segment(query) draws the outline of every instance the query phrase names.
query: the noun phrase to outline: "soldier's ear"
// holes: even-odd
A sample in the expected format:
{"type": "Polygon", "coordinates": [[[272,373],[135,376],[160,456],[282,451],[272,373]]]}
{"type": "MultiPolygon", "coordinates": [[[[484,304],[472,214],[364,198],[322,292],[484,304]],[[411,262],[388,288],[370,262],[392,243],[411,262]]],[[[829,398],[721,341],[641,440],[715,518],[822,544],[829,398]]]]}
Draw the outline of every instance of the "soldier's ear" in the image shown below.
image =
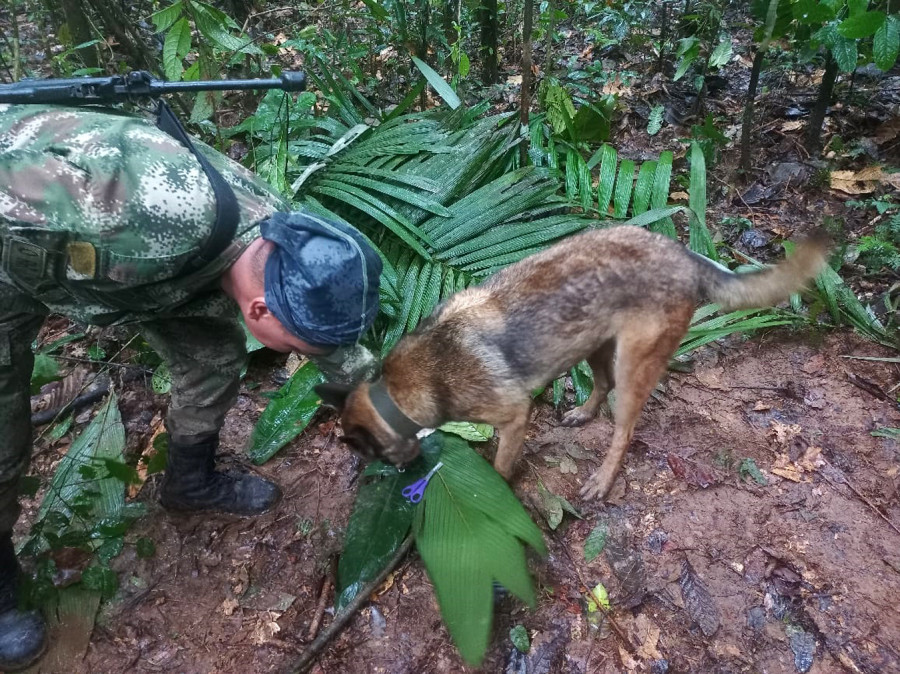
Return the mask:
{"type": "Polygon", "coordinates": [[[344,384],[325,382],[314,387],[315,392],[320,396],[324,405],[331,407],[339,411],[343,410],[348,396],[354,389],[354,387],[344,384]]]}

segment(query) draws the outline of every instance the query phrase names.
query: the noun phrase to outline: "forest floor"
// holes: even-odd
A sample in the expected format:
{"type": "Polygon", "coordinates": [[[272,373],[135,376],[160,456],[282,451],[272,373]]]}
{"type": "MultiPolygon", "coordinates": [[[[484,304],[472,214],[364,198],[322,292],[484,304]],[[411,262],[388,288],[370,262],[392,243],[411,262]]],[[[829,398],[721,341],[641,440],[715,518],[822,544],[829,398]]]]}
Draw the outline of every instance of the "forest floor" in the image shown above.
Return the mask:
{"type": "MultiPolygon", "coordinates": [[[[670,373],[643,412],[623,471],[606,505],[579,499],[579,486],[600,464],[612,433],[607,416],[578,429],[562,428],[550,403],[540,403],[534,413],[524,457],[511,485],[545,533],[550,558],[531,560],[540,599],[534,612],[509,597],[498,597],[491,646],[480,671],[515,674],[611,672],[900,672],[900,443],[870,434],[880,427],[900,427],[896,396],[900,364],[853,358],[897,356],[847,330],[783,330],[722,340],[694,352],[683,371],[670,373]],[[538,502],[537,480],[580,510],[551,531],[538,502]],[[608,588],[615,625],[590,626],[585,618],[587,589],[601,582],[608,588]],[[610,530],[607,548],[596,560],[585,562],[584,539],[601,522],[610,530]],[[519,623],[529,631],[533,647],[526,655],[515,650],[507,633],[519,623]]],[[[284,670],[310,642],[309,630],[353,503],[361,464],[340,444],[333,415],[322,410],[304,434],[257,470],[281,484],[286,496],[274,511],[255,519],[168,515],[156,502],[157,479],[150,479],[136,497],[150,509],[129,534],[153,539],[156,555],[140,559],[130,546],[112,563],[122,579],[119,594],[103,607],[80,661],[71,661],[71,648],[55,647],[34,672],[267,672],[284,670]]],[[[733,144],[710,173],[710,227],[740,250],[764,261],[782,255],[774,242],[808,230],[830,216],[843,222],[851,238],[872,229],[871,217],[845,206],[851,194],[815,184],[820,165],[808,160],[793,110],[810,106],[818,72],[762,100],[757,113],[765,122],[756,140],[754,175],[738,179],[733,144]],[[742,231],[725,218],[748,218],[753,228],[742,231]]],[[[425,569],[414,553],[407,558],[320,658],[312,671],[326,673],[467,672],[444,628],[425,569]]],[[[649,158],[689,137],[690,97],[624,54],[609,67],[640,71],[635,84],[613,83],[623,100],[610,140],[624,157],[649,158]],[[645,131],[651,104],[665,104],[667,125],[652,138],[645,131]]],[[[900,76],[873,82],[858,81],[854,102],[835,106],[826,130],[863,149],[844,169],[898,158],[896,113],[900,76]]],[[[236,406],[226,420],[221,445],[238,459],[267,400],[263,394],[279,388],[283,359],[262,351],[255,355],[236,406]]],[[[139,378],[117,389],[131,450],[145,446],[164,413],[167,400],[139,378]]],[[[750,60],[742,55],[723,72],[724,86],[706,103],[724,122],[725,136],[735,138],[750,60]]],[[[38,442],[32,472],[47,481],[69,445],[66,439],[38,442]]],[[[853,274],[851,284],[868,303],[879,299],[897,279],[853,274]]],[[[500,109],[517,102],[515,68],[507,85],[494,92],[500,109]]],[[[589,51],[570,45],[571,69],[593,62],[589,51]]],[[[17,533],[25,534],[40,500],[27,500],[17,533]]],[[[57,318],[44,327],[43,341],[70,328],[57,318]]],[[[54,631],[57,644],[78,631],[65,625],[54,631]]],[[[494,442],[479,446],[489,458],[494,442]]]]}

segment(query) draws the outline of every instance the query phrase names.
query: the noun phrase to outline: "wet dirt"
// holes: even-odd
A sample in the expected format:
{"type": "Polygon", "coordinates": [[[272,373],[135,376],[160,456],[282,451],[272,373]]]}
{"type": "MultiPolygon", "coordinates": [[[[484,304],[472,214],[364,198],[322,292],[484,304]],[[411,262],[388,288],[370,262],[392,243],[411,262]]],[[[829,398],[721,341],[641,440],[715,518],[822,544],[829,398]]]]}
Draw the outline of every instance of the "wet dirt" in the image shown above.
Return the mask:
{"type": "MultiPolygon", "coordinates": [[[[900,447],[895,440],[871,436],[876,427],[900,427],[900,411],[854,386],[850,374],[888,390],[900,377],[898,365],[844,357],[885,355],[884,351],[846,332],[828,335],[779,332],[745,341],[737,338],[696,351],[690,372],[671,372],[645,409],[623,471],[607,504],[585,503],[578,496],[580,484],[599,466],[612,431],[606,416],[578,429],[561,428],[551,405],[539,403],[513,487],[544,531],[551,556],[532,560],[540,604],[533,613],[508,596],[498,600],[491,646],[479,672],[900,672],[900,617],[893,600],[900,592],[900,535],[879,513],[900,527],[900,447]],[[583,520],[568,516],[551,532],[538,506],[537,479],[580,509],[583,520]],[[588,625],[585,588],[600,582],[608,588],[616,629],[588,625]],[[600,522],[610,531],[606,551],[588,564],[583,542],[600,522]],[[507,634],[521,623],[533,638],[530,653],[517,654],[507,634]],[[554,460],[573,455],[577,473],[562,473],[554,460]],[[760,471],[761,484],[742,468],[749,458],[760,471]],[[706,605],[696,606],[697,586],[708,594],[706,605]],[[685,587],[685,561],[693,574],[685,587]]],[[[283,672],[310,641],[309,627],[353,502],[359,465],[339,443],[333,420],[323,411],[318,422],[258,471],[282,484],[286,496],[273,512],[254,519],[170,515],[156,506],[154,479],[137,496],[151,508],[128,537],[148,536],[157,543],[154,557],[140,560],[130,547],[114,563],[123,583],[118,597],[103,608],[84,661],[71,665],[70,672],[283,672]]],[[[315,664],[315,672],[467,672],[444,629],[426,573],[413,553],[315,664]]],[[[241,448],[267,399],[245,388],[224,429],[223,447],[241,448]]],[[[267,376],[259,366],[248,375],[248,382],[267,376]]],[[[149,402],[165,400],[146,393],[149,402]]]]}

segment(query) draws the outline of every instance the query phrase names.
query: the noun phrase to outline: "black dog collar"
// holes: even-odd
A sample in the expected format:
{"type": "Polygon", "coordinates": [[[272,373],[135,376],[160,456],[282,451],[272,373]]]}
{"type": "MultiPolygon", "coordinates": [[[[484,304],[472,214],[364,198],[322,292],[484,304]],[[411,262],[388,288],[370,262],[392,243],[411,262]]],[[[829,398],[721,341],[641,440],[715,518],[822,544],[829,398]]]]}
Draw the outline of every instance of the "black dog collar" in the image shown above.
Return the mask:
{"type": "Polygon", "coordinates": [[[404,438],[412,438],[424,427],[410,419],[396,404],[390,396],[382,378],[369,385],[369,395],[372,405],[378,413],[391,428],[404,438]]]}

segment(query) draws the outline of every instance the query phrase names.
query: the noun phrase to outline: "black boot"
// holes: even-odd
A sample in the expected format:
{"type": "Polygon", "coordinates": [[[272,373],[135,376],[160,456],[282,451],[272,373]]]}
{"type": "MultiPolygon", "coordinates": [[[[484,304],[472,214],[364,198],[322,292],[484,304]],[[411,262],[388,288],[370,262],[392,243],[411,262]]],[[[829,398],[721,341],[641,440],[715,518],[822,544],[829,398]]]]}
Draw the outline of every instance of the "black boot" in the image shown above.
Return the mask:
{"type": "Polygon", "coordinates": [[[160,501],[166,509],[185,511],[201,511],[212,510],[241,515],[258,515],[270,509],[281,497],[281,490],[274,483],[259,477],[234,471],[214,472],[215,453],[218,446],[218,438],[214,437],[200,443],[188,445],[174,442],[170,439],[167,458],[167,465],[161,489],[160,501]]]}
{"type": "Polygon", "coordinates": [[[46,626],[42,616],[36,611],[25,612],[18,609],[18,578],[19,570],[10,533],[0,535],[0,671],[11,672],[27,668],[40,658],[46,650],[47,642],[46,626]]]}

